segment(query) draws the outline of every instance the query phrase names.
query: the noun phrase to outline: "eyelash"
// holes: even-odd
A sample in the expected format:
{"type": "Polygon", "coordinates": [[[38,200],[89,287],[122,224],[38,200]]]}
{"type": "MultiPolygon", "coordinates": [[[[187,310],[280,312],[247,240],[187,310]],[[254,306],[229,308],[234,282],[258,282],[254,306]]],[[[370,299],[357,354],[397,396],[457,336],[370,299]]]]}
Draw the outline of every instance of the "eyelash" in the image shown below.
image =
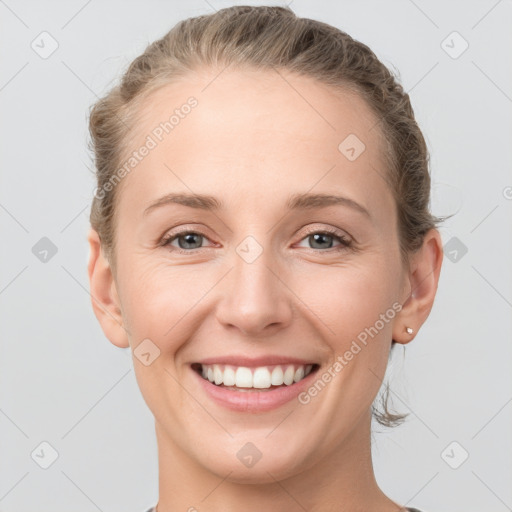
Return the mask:
{"type": "MultiPolygon", "coordinates": [[[[321,249],[309,248],[310,250],[323,252],[340,251],[346,250],[353,247],[353,241],[342,234],[337,230],[333,228],[325,228],[321,230],[317,228],[311,228],[300,241],[314,234],[330,235],[341,243],[341,247],[334,247],[326,249],[321,249]]],[[[199,235],[207,239],[209,238],[200,231],[184,230],[179,232],[168,235],[163,238],[159,245],[170,248],[171,252],[176,252],[180,254],[190,254],[203,248],[199,248],[187,250],[171,246],[171,242],[180,237],[190,234],[199,235]]]]}

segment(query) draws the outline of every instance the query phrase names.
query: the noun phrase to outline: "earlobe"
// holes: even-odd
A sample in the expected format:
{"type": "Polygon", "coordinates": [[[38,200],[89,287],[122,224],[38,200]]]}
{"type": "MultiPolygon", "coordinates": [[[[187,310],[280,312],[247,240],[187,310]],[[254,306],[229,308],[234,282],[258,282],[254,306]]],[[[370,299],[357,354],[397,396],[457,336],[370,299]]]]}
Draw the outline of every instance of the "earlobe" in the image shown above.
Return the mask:
{"type": "Polygon", "coordinates": [[[102,250],[101,243],[98,234],[94,229],[90,229],[88,236],[88,240],[90,251],[88,266],[88,272],[90,288],[91,301],[94,313],[99,322],[106,337],[116,346],[123,348],[128,348],[129,344],[128,333],[123,324],[123,319],[120,307],[120,303],[111,267],[102,250]]]}
{"type": "Polygon", "coordinates": [[[396,319],[393,330],[393,340],[398,343],[406,344],[413,340],[422,325],[428,317],[432,308],[437,290],[443,258],[443,250],[441,236],[438,230],[433,228],[426,234],[421,248],[412,255],[410,269],[407,281],[408,287],[403,298],[402,309],[396,319]]]}

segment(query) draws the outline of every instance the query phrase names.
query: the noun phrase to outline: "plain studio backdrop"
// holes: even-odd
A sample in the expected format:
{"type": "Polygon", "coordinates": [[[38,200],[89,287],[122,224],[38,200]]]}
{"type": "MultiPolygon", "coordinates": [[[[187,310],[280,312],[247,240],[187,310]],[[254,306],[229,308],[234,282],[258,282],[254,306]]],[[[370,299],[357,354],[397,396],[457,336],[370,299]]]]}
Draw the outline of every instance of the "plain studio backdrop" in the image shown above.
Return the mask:
{"type": "MultiPolygon", "coordinates": [[[[157,451],[152,417],[138,390],[129,351],[114,347],[104,336],[91,309],[86,269],[88,217],[94,186],[87,128],[88,108],[112,86],[130,61],[180,20],[235,4],[227,1],[112,0],[34,1],[1,0],[0,5],[0,59],[1,153],[0,219],[2,230],[0,286],[1,327],[0,384],[0,512],[141,511],[157,502],[158,492],[157,451]]],[[[512,5],[510,0],[454,1],[399,0],[387,1],[292,1],[291,6],[298,15],[331,23],[369,46],[388,67],[398,71],[431,151],[432,209],[435,215],[457,214],[441,228],[445,253],[438,293],[430,316],[412,344],[398,348],[388,372],[395,411],[411,413],[403,426],[389,430],[374,423],[374,463],[378,483],[393,500],[433,512],[504,512],[512,509],[511,429],[512,187],[511,159],[512,133],[512,5]]]]}

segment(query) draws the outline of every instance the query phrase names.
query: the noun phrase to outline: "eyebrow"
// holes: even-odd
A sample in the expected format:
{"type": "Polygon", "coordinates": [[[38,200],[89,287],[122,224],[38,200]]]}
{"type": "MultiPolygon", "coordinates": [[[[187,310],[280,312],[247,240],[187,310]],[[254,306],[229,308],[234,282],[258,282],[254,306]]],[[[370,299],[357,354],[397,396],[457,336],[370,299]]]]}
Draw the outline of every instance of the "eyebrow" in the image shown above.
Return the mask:
{"type": "MultiPolygon", "coordinates": [[[[348,207],[371,218],[369,211],[364,207],[352,199],[346,197],[328,194],[320,194],[303,193],[293,195],[289,198],[286,204],[287,209],[293,210],[321,208],[336,205],[340,205],[348,207]]],[[[146,215],[151,211],[162,206],[172,204],[178,204],[207,211],[217,211],[224,208],[224,204],[214,196],[201,194],[170,193],[160,198],[145,209],[143,214],[146,215]]]]}
{"type": "Polygon", "coordinates": [[[197,194],[171,193],[160,198],[145,209],[142,215],[146,215],[152,210],[159,207],[170,204],[179,204],[193,208],[206,210],[209,211],[216,211],[223,208],[223,203],[214,197],[209,195],[197,194]]]}

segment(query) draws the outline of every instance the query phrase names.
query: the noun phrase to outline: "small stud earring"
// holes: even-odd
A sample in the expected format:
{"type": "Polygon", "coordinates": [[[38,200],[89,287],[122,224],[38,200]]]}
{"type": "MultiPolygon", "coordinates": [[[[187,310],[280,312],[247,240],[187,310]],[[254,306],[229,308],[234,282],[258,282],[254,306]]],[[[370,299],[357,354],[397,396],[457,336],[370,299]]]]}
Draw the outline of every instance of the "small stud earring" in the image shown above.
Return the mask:
{"type": "Polygon", "coordinates": [[[406,331],[408,334],[412,334],[414,332],[412,328],[408,327],[406,327],[406,331]]]}

